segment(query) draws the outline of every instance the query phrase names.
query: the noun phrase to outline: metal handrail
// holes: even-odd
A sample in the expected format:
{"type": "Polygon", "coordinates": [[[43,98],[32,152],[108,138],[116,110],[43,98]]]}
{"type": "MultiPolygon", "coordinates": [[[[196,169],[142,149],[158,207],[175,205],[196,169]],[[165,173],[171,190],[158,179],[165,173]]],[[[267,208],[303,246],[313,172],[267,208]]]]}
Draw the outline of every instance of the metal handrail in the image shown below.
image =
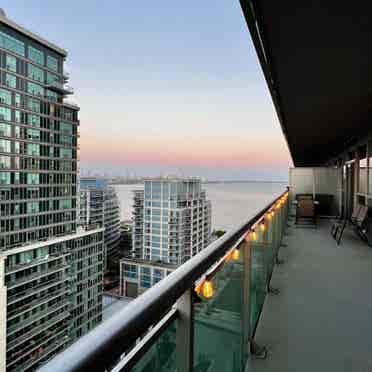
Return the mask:
{"type": "Polygon", "coordinates": [[[219,260],[235,245],[239,242],[249,229],[262,218],[285,193],[285,191],[265,207],[236,228],[229,231],[198,254],[194,256],[163,279],[131,302],[123,309],[88,333],[64,351],[59,354],[46,365],[38,371],[47,372],[106,371],[111,369],[119,360],[122,354],[135,344],[136,340],[145,334],[151,326],[155,325],[186,291],[194,286],[196,282],[219,260]]]}

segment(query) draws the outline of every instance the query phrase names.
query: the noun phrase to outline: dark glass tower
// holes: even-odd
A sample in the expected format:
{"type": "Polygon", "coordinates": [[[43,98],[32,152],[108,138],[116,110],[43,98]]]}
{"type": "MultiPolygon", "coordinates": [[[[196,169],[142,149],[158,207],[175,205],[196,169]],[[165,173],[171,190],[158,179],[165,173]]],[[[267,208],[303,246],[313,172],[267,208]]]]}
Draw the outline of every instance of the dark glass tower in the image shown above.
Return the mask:
{"type": "Polygon", "coordinates": [[[68,75],[63,69],[67,52],[16,24],[0,12],[0,230],[0,313],[0,370],[19,371],[34,370],[39,363],[47,360],[97,324],[101,319],[102,306],[103,228],[77,227],[78,131],[79,122],[78,115],[79,107],[64,100],[67,95],[72,93],[72,89],[66,86],[68,75]]]}

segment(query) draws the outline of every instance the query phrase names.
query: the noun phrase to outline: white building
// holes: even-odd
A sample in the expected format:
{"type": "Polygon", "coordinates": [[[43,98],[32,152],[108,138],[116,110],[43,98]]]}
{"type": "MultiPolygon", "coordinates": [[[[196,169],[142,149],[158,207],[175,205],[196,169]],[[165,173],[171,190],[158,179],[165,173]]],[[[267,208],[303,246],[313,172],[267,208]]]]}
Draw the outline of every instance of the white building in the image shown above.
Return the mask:
{"type": "Polygon", "coordinates": [[[148,268],[152,266],[160,270],[166,275],[164,264],[169,271],[184,263],[191,257],[199,252],[208,245],[211,232],[211,204],[201,186],[201,181],[196,178],[151,178],[144,181],[144,190],[134,190],[133,244],[131,258],[121,260],[121,283],[122,295],[126,296],[140,293],[157,282],[154,276],[160,276],[159,272],[148,268]],[[130,294],[127,290],[128,283],[135,284],[136,288],[131,287],[130,294]],[[134,272],[138,272],[135,277],[134,272]]]}

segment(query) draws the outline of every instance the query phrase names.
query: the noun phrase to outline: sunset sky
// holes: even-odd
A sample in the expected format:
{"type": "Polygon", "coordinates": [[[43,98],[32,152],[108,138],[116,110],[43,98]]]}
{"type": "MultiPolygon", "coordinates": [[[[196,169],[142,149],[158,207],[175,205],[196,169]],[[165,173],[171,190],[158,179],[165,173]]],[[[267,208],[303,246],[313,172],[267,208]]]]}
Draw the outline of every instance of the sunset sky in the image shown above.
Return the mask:
{"type": "Polygon", "coordinates": [[[238,0],[191,0],[184,2],[171,0],[149,1],[81,1],[2,0],[1,4],[10,19],[68,50],[69,54],[66,66],[71,75],[71,84],[77,93],[70,98],[81,106],[81,168],[83,172],[114,174],[148,175],[171,174],[199,176],[214,179],[286,180],[291,161],[240,7],[238,0]]]}

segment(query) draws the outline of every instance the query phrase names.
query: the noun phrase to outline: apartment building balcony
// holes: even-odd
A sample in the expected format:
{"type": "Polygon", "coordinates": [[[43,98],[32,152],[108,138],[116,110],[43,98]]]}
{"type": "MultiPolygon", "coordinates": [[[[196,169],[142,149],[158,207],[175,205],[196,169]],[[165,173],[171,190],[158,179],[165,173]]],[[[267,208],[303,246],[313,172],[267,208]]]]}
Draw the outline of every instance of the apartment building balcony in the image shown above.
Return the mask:
{"type": "MultiPolygon", "coordinates": [[[[270,276],[286,225],[288,209],[288,193],[284,192],[259,213],[233,231],[227,233],[197,255],[193,257],[127,306],[115,320],[115,324],[109,320],[101,324],[66,351],[57,356],[46,368],[55,369],[64,360],[63,368],[67,371],[75,370],[76,364],[80,366],[77,370],[104,370],[116,365],[114,371],[129,370],[135,366],[142,370],[145,366],[151,370],[162,371],[161,365],[166,366],[166,370],[191,370],[183,368],[192,361],[192,354],[194,349],[199,353],[195,356],[198,364],[202,358],[213,363],[219,353],[218,342],[230,344],[231,352],[227,355],[221,371],[230,371],[226,367],[235,363],[246,363],[249,348],[263,303],[270,276]],[[90,344],[94,350],[85,349],[84,356],[77,350],[90,344]],[[142,341],[130,352],[131,346],[139,337],[142,341]],[[126,357],[119,358],[125,351],[126,357]],[[247,353],[241,353],[244,348],[247,353]],[[148,332],[150,325],[153,329],[148,332]]],[[[176,260],[179,255],[169,254],[176,260]]]]}
{"type": "Polygon", "coordinates": [[[14,368],[13,372],[18,372],[27,370],[32,367],[37,363],[39,363],[48,360],[53,354],[55,352],[59,349],[63,349],[63,348],[69,341],[69,337],[66,333],[66,335],[60,334],[62,335],[62,339],[58,339],[54,341],[39,354],[40,358],[41,359],[34,358],[30,358],[27,362],[23,364],[18,367],[14,368]]]}
{"type": "Polygon", "coordinates": [[[25,312],[32,310],[55,299],[59,297],[66,296],[70,293],[69,292],[66,285],[66,287],[57,289],[51,293],[48,293],[38,298],[20,306],[18,306],[13,310],[7,311],[7,320],[10,320],[14,318],[19,316],[25,312]]]}
{"type": "Polygon", "coordinates": [[[27,355],[22,354],[21,353],[19,357],[8,364],[8,367],[11,367],[13,372],[19,372],[29,370],[35,364],[42,360],[46,360],[49,355],[62,346],[67,344],[69,341],[69,337],[67,333],[66,329],[54,334],[47,340],[41,343],[35,344],[32,350],[29,351],[27,355]],[[48,345],[43,348],[43,346],[47,341],[48,345]]]}
{"type": "Polygon", "coordinates": [[[8,297],[7,304],[8,306],[25,299],[31,296],[36,295],[41,292],[52,288],[58,286],[58,285],[63,283],[69,281],[69,277],[63,275],[54,279],[35,286],[31,288],[27,289],[16,294],[8,297]]]}
{"type": "Polygon", "coordinates": [[[74,93],[73,88],[65,84],[55,81],[51,82],[48,82],[46,86],[46,88],[57,93],[61,94],[65,96],[67,95],[71,95],[74,93]]]}
{"type": "Polygon", "coordinates": [[[32,324],[33,323],[40,320],[46,316],[47,316],[61,309],[66,308],[70,305],[70,302],[66,299],[62,299],[62,300],[51,306],[42,311],[39,311],[27,318],[27,320],[20,321],[19,323],[7,328],[7,336],[11,336],[14,333],[27,326],[32,324]]]}
{"type": "Polygon", "coordinates": [[[16,288],[16,287],[42,278],[51,274],[57,273],[61,271],[63,271],[69,267],[70,265],[65,263],[61,263],[61,264],[41,270],[17,279],[13,280],[7,284],[7,288],[8,290],[16,288]]]}
{"type": "MultiPolygon", "coordinates": [[[[54,359],[40,371],[66,372],[87,371],[188,371],[229,372],[366,371],[371,369],[370,349],[372,328],[370,320],[372,301],[369,296],[372,260],[372,147],[370,89],[372,82],[372,51],[367,47],[372,37],[372,24],[369,20],[372,9],[371,2],[348,3],[336,2],[324,6],[324,2],[312,2],[310,7],[300,2],[239,0],[295,167],[290,170],[290,193],[285,192],[245,222],[227,232],[129,304],[114,317],[101,324],[54,359]],[[330,231],[336,216],[345,228],[337,230],[339,246],[330,231]],[[311,225],[303,226],[298,218],[302,212],[310,218],[311,225]],[[362,221],[352,221],[362,208],[368,207],[362,221]],[[304,193],[309,203],[298,203],[304,193]],[[302,204],[309,206],[307,211],[302,210],[302,204]]],[[[270,151],[270,145],[262,141],[263,150],[270,151]]]]}
{"type": "Polygon", "coordinates": [[[21,345],[32,338],[33,338],[40,333],[46,331],[62,320],[66,319],[70,316],[70,312],[66,311],[54,317],[33,328],[29,331],[21,335],[12,341],[8,342],[7,343],[7,351],[9,351],[17,347],[17,351],[21,350],[20,349],[19,345],[21,345]]]}
{"type": "Polygon", "coordinates": [[[28,262],[12,266],[6,270],[6,275],[14,273],[21,270],[25,270],[45,263],[49,264],[49,263],[62,258],[69,256],[71,254],[67,251],[63,252],[52,254],[39,258],[40,259],[31,260],[28,262]]]}

